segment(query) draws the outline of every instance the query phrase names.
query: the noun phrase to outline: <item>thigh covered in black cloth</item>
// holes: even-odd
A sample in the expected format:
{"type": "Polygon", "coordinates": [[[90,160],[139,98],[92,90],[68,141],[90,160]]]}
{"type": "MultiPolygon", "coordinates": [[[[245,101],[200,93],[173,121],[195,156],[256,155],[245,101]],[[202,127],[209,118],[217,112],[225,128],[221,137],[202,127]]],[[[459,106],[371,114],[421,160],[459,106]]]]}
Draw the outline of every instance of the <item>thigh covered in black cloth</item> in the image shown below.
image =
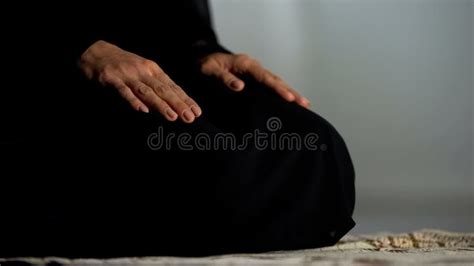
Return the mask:
{"type": "Polygon", "coordinates": [[[355,203],[354,170],[351,159],[343,139],[333,126],[321,116],[294,103],[287,102],[267,88],[251,80],[246,81],[247,87],[241,92],[233,92],[209,79],[199,79],[200,81],[189,84],[183,83],[183,87],[188,88],[199,103],[203,103],[203,117],[225,132],[234,133],[243,149],[232,152],[226,165],[226,174],[217,185],[216,197],[219,205],[225,239],[233,239],[234,241],[222,241],[230,250],[244,252],[304,248],[332,245],[354,226],[352,215],[355,203]],[[256,135],[261,137],[258,141],[256,135]]]}
{"type": "Polygon", "coordinates": [[[134,248],[125,244],[122,253],[152,255],[203,255],[236,252],[252,252],[319,247],[333,244],[354,226],[352,216],[354,205],[354,170],[344,140],[331,124],[315,113],[283,99],[258,83],[248,80],[246,89],[240,93],[233,92],[211,79],[200,77],[188,77],[181,85],[202,107],[203,115],[191,124],[165,121],[159,114],[144,114],[131,111],[124,102],[107,94],[106,109],[94,114],[94,119],[84,121],[88,129],[92,120],[100,130],[89,135],[93,155],[86,161],[88,165],[99,165],[103,179],[81,179],[76,187],[86,187],[94,197],[86,205],[82,201],[79,205],[86,212],[94,205],[97,217],[103,217],[102,222],[88,220],[89,228],[107,228],[100,231],[106,240],[125,236],[134,243],[144,243],[134,248]],[[102,156],[110,156],[116,163],[102,164],[102,156]],[[220,142],[223,135],[232,137],[231,143],[220,142]],[[156,240],[155,245],[140,241],[147,238],[156,240]],[[211,145],[202,145],[203,136],[209,140],[211,145]],[[178,139],[184,136],[189,140],[180,143],[178,139]],[[201,242],[205,237],[208,241],[205,245],[201,242]],[[98,205],[94,198],[101,198],[98,205]],[[115,178],[125,175],[122,179],[115,178]]]}
{"type": "Polygon", "coordinates": [[[46,141],[38,145],[28,156],[30,161],[45,178],[36,181],[36,196],[47,196],[23,207],[36,210],[42,221],[29,228],[30,236],[39,236],[47,240],[49,245],[30,244],[31,249],[42,255],[111,257],[116,256],[170,255],[194,256],[234,252],[252,252],[319,247],[333,244],[354,226],[352,215],[354,204],[354,172],[349,154],[343,140],[334,127],[318,115],[295,104],[286,102],[264,87],[249,80],[246,89],[240,93],[232,92],[211,79],[193,76],[177,81],[202,107],[204,114],[193,123],[169,122],[156,113],[146,114],[133,111],[113,90],[80,81],[75,86],[76,98],[59,110],[63,113],[52,118],[46,141]],[[272,138],[288,142],[287,135],[300,138],[300,147],[273,145],[272,138]],[[305,146],[304,139],[308,134],[314,134],[311,147],[305,146]],[[268,134],[263,148],[255,135],[268,134]],[[234,137],[230,144],[222,142],[223,133],[234,137]],[[43,149],[48,149],[51,155],[44,154],[43,149]]]}

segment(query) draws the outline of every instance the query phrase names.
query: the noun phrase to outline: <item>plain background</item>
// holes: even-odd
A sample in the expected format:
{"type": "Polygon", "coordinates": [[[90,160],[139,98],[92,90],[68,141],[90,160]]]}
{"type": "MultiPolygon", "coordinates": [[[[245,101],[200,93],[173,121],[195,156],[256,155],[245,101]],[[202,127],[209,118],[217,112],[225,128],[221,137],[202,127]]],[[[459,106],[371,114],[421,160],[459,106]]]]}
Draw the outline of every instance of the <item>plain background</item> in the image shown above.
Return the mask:
{"type": "Polygon", "coordinates": [[[352,233],[387,231],[397,232],[425,228],[434,228],[458,231],[474,231],[473,136],[473,1],[469,0],[212,0],[214,23],[222,43],[232,51],[248,53],[281,76],[312,101],[314,110],[332,122],[344,137],[351,151],[357,174],[357,202],[354,218],[358,224],[352,233]]]}

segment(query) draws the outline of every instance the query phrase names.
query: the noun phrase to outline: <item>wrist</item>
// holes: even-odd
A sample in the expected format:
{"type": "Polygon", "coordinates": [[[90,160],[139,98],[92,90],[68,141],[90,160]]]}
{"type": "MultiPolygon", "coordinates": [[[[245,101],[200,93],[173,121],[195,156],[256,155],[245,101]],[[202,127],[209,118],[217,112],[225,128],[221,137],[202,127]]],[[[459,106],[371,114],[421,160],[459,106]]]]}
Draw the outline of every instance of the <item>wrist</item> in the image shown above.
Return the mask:
{"type": "Polygon", "coordinates": [[[91,79],[95,71],[95,69],[100,63],[103,59],[105,57],[112,52],[120,50],[120,48],[112,44],[102,40],[98,40],[87,48],[82,54],[79,59],[78,64],[82,71],[83,71],[87,78],[91,79]]]}

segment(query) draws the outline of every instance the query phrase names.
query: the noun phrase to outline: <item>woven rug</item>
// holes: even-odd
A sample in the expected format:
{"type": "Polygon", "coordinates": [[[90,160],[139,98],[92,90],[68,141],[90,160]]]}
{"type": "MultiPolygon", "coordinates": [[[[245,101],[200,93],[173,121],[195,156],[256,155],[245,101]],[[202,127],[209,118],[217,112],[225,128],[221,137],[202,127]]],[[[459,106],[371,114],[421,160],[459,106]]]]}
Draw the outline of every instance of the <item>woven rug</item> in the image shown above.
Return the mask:
{"type": "Polygon", "coordinates": [[[418,231],[400,234],[382,233],[371,235],[347,235],[332,247],[292,251],[285,251],[254,254],[234,254],[197,258],[161,257],[127,258],[105,259],[107,260],[91,259],[37,258],[0,259],[0,266],[20,263],[24,265],[137,265],[408,265],[474,265],[474,233],[457,233],[438,230],[426,229],[418,231]]]}

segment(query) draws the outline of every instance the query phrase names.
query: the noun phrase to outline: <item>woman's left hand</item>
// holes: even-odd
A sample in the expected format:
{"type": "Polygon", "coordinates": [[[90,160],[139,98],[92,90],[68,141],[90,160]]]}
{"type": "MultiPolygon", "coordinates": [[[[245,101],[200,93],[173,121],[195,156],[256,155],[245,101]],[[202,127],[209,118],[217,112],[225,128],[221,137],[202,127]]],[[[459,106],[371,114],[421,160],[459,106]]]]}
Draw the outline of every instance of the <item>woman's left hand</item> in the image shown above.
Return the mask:
{"type": "Polygon", "coordinates": [[[216,77],[226,84],[229,88],[235,91],[240,91],[244,89],[245,83],[237,76],[247,75],[252,77],[273,90],[286,100],[291,102],[293,101],[306,108],[309,108],[310,104],[309,100],[306,98],[301,96],[283,80],[279,77],[261,66],[259,62],[247,55],[243,54],[237,54],[213,53],[204,58],[201,62],[201,72],[206,75],[216,77]]]}

